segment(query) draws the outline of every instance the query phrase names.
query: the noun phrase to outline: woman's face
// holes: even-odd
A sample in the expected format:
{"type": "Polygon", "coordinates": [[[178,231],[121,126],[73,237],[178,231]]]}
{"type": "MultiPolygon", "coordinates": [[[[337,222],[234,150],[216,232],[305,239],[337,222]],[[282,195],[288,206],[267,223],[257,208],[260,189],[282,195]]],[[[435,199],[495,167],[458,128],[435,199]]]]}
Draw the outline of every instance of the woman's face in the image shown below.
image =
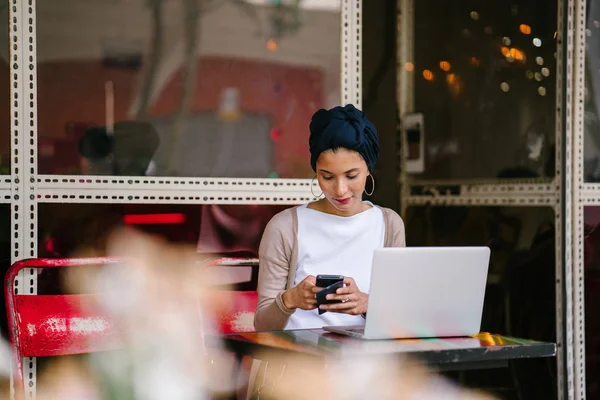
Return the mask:
{"type": "Polygon", "coordinates": [[[340,148],[334,151],[332,150],[323,151],[318,158],[316,163],[317,175],[318,181],[325,197],[332,206],[330,210],[333,214],[346,216],[353,215],[361,211],[363,206],[362,201],[362,195],[369,172],[366,163],[362,157],[358,152],[344,148],[340,148]]]}

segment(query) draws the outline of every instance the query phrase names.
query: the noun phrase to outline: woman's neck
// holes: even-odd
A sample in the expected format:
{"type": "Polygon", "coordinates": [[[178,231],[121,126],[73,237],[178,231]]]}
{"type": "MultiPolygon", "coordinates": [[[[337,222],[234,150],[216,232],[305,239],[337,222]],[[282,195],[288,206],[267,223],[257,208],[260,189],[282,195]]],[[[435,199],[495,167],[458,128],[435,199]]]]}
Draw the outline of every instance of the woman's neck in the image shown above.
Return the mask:
{"type": "Polygon", "coordinates": [[[333,215],[345,217],[350,217],[360,213],[367,210],[372,207],[369,204],[362,201],[355,208],[345,211],[341,211],[334,207],[328,199],[323,198],[319,200],[309,204],[307,207],[314,210],[333,215]]]}

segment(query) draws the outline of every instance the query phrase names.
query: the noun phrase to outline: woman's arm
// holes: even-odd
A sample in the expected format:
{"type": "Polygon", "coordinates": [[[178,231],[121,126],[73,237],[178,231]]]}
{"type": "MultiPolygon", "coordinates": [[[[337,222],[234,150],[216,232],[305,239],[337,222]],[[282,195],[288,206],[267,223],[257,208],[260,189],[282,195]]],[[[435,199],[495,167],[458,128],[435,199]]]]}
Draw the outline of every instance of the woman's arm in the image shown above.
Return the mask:
{"type": "Polygon", "coordinates": [[[294,237],[291,210],[287,210],[274,217],[268,224],[263,234],[259,250],[258,302],[254,321],[255,329],[260,331],[269,330],[280,330],[285,328],[289,318],[296,311],[285,307],[281,294],[286,290],[294,241],[294,237]]]}

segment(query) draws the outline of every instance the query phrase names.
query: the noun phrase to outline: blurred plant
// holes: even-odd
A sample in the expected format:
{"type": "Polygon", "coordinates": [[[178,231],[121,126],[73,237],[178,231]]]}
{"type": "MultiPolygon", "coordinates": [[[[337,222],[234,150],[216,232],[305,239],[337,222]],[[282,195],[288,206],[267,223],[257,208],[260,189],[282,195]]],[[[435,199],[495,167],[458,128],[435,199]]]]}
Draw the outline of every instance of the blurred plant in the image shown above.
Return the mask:
{"type": "MultiPolygon", "coordinates": [[[[207,399],[216,395],[231,394],[246,383],[247,371],[240,371],[237,382],[233,382],[230,358],[219,345],[212,323],[216,317],[233,306],[225,291],[216,295],[210,281],[201,265],[193,248],[170,244],[160,239],[128,230],[119,230],[112,235],[107,246],[108,255],[128,262],[86,271],[77,268],[68,274],[68,286],[82,293],[102,293],[100,305],[107,313],[119,332],[120,350],[94,353],[83,356],[54,358],[38,377],[37,399],[75,399],[174,400],[207,399]]],[[[344,399],[353,398],[394,399],[398,398],[488,400],[492,398],[483,394],[462,389],[414,363],[394,357],[351,353],[342,354],[324,363],[322,359],[277,354],[259,355],[259,359],[269,360],[264,376],[252,385],[263,399],[344,399]],[[277,365],[286,367],[277,370],[277,365]]],[[[7,345],[0,338],[0,398],[8,398],[9,351],[7,345]]],[[[93,248],[81,249],[81,255],[97,253],[93,248]]],[[[15,387],[18,400],[23,392],[15,387]]]]}

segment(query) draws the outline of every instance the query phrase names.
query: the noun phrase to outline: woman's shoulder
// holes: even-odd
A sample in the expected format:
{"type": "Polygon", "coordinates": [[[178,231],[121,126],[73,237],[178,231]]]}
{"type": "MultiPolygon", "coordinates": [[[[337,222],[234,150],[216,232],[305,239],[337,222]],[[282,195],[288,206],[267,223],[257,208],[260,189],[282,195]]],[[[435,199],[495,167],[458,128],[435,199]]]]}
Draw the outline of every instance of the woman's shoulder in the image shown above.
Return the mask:
{"type": "Polygon", "coordinates": [[[295,210],[299,207],[297,206],[293,207],[287,208],[279,212],[273,216],[269,222],[270,224],[279,225],[283,224],[286,225],[292,222],[294,218],[294,214],[298,211],[295,210]]]}
{"type": "Polygon", "coordinates": [[[386,237],[384,243],[386,247],[405,247],[406,245],[405,230],[404,223],[401,217],[397,212],[390,208],[380,207],[383,213],[386,227],[386,237]]]}
{"type": "Polygon", "coordinates": [[[297,208],[298,207],[291,207],[281,211],[273,216],[268,223],[265,230],[273,233],[276,232],[290,232],[294,230],[297,208]]]}
{"type": "Polygon", "coordinates": [[[261,240],[261,249],[266,249],[275,246],[283,246],[290,249],[293,248],[293,244],[297,233],[297,224],[295,215],[296,211],[296,207],[291,207],[280,212],[274,215],[267,224],[263,232],[261,240]]]}
{"type": "Polygon", "coordinates": [[[402,219],[400,215],[394,210],[390,208],[379,206],[375,206],[382,210],[384,217],[388,224],[397,225],[402,225],[404,224],[402,219]]]}

